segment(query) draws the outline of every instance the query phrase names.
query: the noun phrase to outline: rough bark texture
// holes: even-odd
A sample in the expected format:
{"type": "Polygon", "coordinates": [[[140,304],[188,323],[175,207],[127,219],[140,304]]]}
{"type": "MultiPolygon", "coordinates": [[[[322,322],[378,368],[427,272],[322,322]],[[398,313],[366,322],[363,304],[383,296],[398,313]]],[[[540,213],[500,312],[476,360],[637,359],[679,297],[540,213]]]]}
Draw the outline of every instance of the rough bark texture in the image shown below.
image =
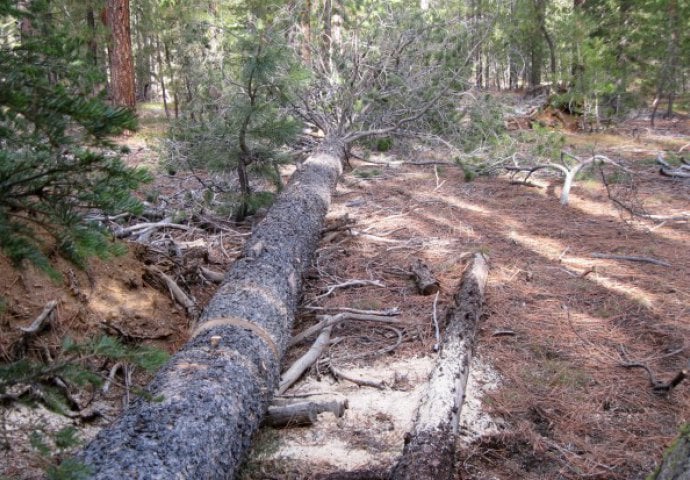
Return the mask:
{"type": "Polygon", "coordinates": [[[649,477],[653,480],[690,480],[690,425],[686,425],[677,439],[665,454],[662,464],[656,473],[649,477]]]}
{"type": "Polygon", "coordinates": [[[434,276],[429,267],[418,258],[417,261],[411,265],[411,269],[410,270],[415,282],[418,292],[423,295],[432,295],[439,291],[439,281],[434,276]]]}
{"type": "Polygon", "coordinates": [[[331,142],[305,162],[246,243],[243,257],[232,266],[223,283],[202,314],[193,336],[156,376],[147,389],[150,398],[141,398],[117,421],[98,435],[79,456],[92,470],[92,479],[232,479],[278,385],[280,361],[289,337],[300,290],[302,272],[308,265],[319,238],[324,216],[329,206],[332,189],[340,173],[344,149],[336,142],[331,142]]]}
{"type": "Polygon", "coordinates": [[[475,335],[482,310],[488,267],[485,258],[480,254],[476,254],[471,267],[466,272],[454,300],[454,306],[449,313],[447,326],[440,354],[430,380],[428,389],[420,405],[413,433],[408,438],[401,458],[392,473],[391,479],[400,480],[447,480],[453,479],[456,449],[455,445],[459,418],[464,400],[471,358],[473,353],[475,335]]]}
{"type": "Polygon", "coordinates": [[[318,416],[316,404],[309,402],[296,403],[296,404],[281,406],[269,406],[267,414],[263,424],[278,428],[296,426],[307,426],[316,423],[318,416]]]}
{"type": "Polygon", "coordinates": [[[136,101],[134,67],[132,55],[129,0],[107,0],[106,11],[108,27],[111,33],[110,44],[110,91],[113,103],[118,106],[135,107],[136,101]]]}

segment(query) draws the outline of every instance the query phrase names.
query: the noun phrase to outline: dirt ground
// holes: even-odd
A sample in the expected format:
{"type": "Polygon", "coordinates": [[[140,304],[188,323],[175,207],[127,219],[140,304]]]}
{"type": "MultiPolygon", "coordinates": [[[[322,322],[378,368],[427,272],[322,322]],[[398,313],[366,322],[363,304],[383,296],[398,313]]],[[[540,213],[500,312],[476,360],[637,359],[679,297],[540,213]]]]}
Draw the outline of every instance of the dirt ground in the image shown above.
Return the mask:
{"type": "MultiPolygon", "coordinates": [[[[577,178],[567,208],[558,202],[563,179],[552,173],[534,174],[528,187],[505,174],[466,181],[464,172],[440,152],[400,145],[388,152],[362,154],[340,180],[328,218],[350,217],[350,228],[326,236],[306,279],[303,303],[295,323],[296,333],[316,322],[315,315],[345,307],[367,310],[399,309],[399,324],[388,326],[363,322],[344,322],[332,334],[338,339],[324,356],[328,363],[356,378],[384,382],[383,390],[332,378],[324,362],[286,393],[293,395],[327,394],[348,398],[350,408],[338,419],[325,412],[312,427],[261,430],[243,479],[313,478],[329,472],[389,468],[398,456],[435,357],[434,303],[442,320],[470,256],[479,250],[491,257],[485,314],[480,327],[470,398],[459,448],[458,479],[644,479],[655,467],[680,426],[690,420],[689,380],[663,394],[653,391],[652,382],[665,383],[688,365],[690,329],[690,181],[659,176],[654,160],[659,150],[676,151],[690,143],[690,121],[675,119],[650,128],[643,121],[631,121],[601,133],[564,132],[567,150],[576,155],[605,154],[632,172],[634,190],[610,168],[606,170],[611,195],[630,208],[667,219],[636,218],[612,202],[597,172],[577,178]],[[438,297],[419,295],[405,272],[419,258],[436,274],[442,290],[438,297]],[[367,280],[369,284],[348,288],[328,288],[352,280],[367,280]],[[643,262],[619,257],[643,257],[643,262]],[[625,369],[624,364],[645,365],[625,369]]],[[[145,275],[144,263],[156,264],[175,277],[202,307],[216,287],[198,276],[199,266],[222,272],[235,256],[250,226],[233,225],[199,207],[192,230],[159,232],[148,248],[133,246],[129,254],[108,263],[95,262],[89,272],[72,272],[64,265],[65,283],[55,285],[29,270],[15,272],[2,260],[0,274],[8,280],[0,289],[7,306],[0,317],[2,361],[9,361],[20,333],[16,327],[28,325],[50,299],[61,302],[51,331],[32,341],[29,353],[38,356],[59,346],[58,338],[67,333],[79,337],[102,331],[129,335],[131,339],[174,351],[186,338],[189,319],[180,305],[145,275]],[[207,254],[200,260],[170,256],[163,233],[176,241],[203,241],[207,254]],[[221,228],[201,228],[200,217],[221,228]]],[[[170,209],[189,205],[185,192],[200,188],[194,176],[160,174],[147,196],[170,209]]],[[[0,453],[0,473],[13,478],[32,478],[36,457],[7,443],[0,453]]],[[[99,400],[111,404],[92,430],[113,418],[125,392],[120,386],[99,400]]],[[[133,162],[142,163],[156,156],[139,136],[130,140],[133,162]]],[[[303,344],[287,352],[286,366],[309,347],[303,344]]],[[[4,439],[21,433],[7,427],[8,409],[4,409],[4,439]]]]}

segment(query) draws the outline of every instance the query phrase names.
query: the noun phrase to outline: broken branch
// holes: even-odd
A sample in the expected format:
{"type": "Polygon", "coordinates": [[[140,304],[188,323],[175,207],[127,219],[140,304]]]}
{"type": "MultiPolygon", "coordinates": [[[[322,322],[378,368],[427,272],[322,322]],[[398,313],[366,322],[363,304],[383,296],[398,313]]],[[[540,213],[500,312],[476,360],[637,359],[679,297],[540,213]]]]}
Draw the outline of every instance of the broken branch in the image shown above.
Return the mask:
{"type": "Polygon", "coordinates": [[[318,300],[329,296],[337,289],[353,287],[368,286],[386,287],[382,282],[375,280],[351,280],[343,283],[334,285],[327,287],[327,291],[324,293],[315,297],[314,300],[318,300]]]}
{"type": "Polygon", "coordinates": [[[651,257],[629,256],[612,254],[598,253],[594,252],[590,256],[594,258],[604,259],[623,260],[637,262],[654,264],[655,265],[667,267],[671,267],[671,264],[651,257]]]}
{"type": "Polygon", "coordinates": [[[41,331],[45,326],[53,317],[53,313],[58,304],[58,301],[53,300],[48,302],[45,306],[43,310],[36,318],[28,327],[17,327],[26,335],[32,335],[37,333],[41,331]]]}
{"type": "Polygon", "coordinates": [[[332,326],[328,326],[323,330],[310,349],[301,357],[282,375],[277,394],[282,394],[299,379],[302,374],[316,362],[324,349],[329,343],[332,326]]]}
{"type": "Polygon", "coordinates": [[[326,316],[318,323],[295,336],[289,341],[288,346],[290,347],[298,344],[310,336],[315,334],[328,327],[331,327],[343,321],[348,320],[365,321],[389,323],[399,323],[399,320],[392,318],[389,316],[362,314],[349,313],[345,312],[332,316],[326,316]]]}
{"type": "Polygon", "coordinates": [[[173,298],[181,305],[185,308],[190,318],[196,318],[198,311],[195,303],[177,284],[173,279],[158,268],[154,266],[146,266],[145,268],[147,272],[156,276],[162,280],[169,290],[173,298]]]}

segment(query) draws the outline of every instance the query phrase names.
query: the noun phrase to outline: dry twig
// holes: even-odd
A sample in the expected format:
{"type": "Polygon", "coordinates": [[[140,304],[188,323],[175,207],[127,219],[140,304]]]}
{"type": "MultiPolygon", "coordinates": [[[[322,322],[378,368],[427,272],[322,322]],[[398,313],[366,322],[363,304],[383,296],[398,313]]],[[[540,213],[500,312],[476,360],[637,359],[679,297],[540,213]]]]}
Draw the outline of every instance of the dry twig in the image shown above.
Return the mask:
{"type": "Polygon", "coordinates": [[[590,255],[593,258],[606,259],[621,260],[653,264],[658,266],[671,267],[672,265],[664,261],[649,257],[633,256],[629,256],[612,254],[600,253],[595,252],[590,255]]]}

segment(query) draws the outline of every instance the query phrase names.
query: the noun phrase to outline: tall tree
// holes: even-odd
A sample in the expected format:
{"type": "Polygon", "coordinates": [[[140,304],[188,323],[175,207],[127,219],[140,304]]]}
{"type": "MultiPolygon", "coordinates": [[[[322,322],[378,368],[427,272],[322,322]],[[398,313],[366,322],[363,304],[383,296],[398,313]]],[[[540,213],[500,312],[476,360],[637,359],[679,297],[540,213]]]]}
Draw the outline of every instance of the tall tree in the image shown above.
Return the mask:
{"type": "Polygon", "coordinates": [[[129,0],[106,0],[106,19],[107,25],[110,30],[110,92],[113,103],[118,106],[135,107],[136,101],[136,92],[131,40],[130,15],[129,0]]]}

